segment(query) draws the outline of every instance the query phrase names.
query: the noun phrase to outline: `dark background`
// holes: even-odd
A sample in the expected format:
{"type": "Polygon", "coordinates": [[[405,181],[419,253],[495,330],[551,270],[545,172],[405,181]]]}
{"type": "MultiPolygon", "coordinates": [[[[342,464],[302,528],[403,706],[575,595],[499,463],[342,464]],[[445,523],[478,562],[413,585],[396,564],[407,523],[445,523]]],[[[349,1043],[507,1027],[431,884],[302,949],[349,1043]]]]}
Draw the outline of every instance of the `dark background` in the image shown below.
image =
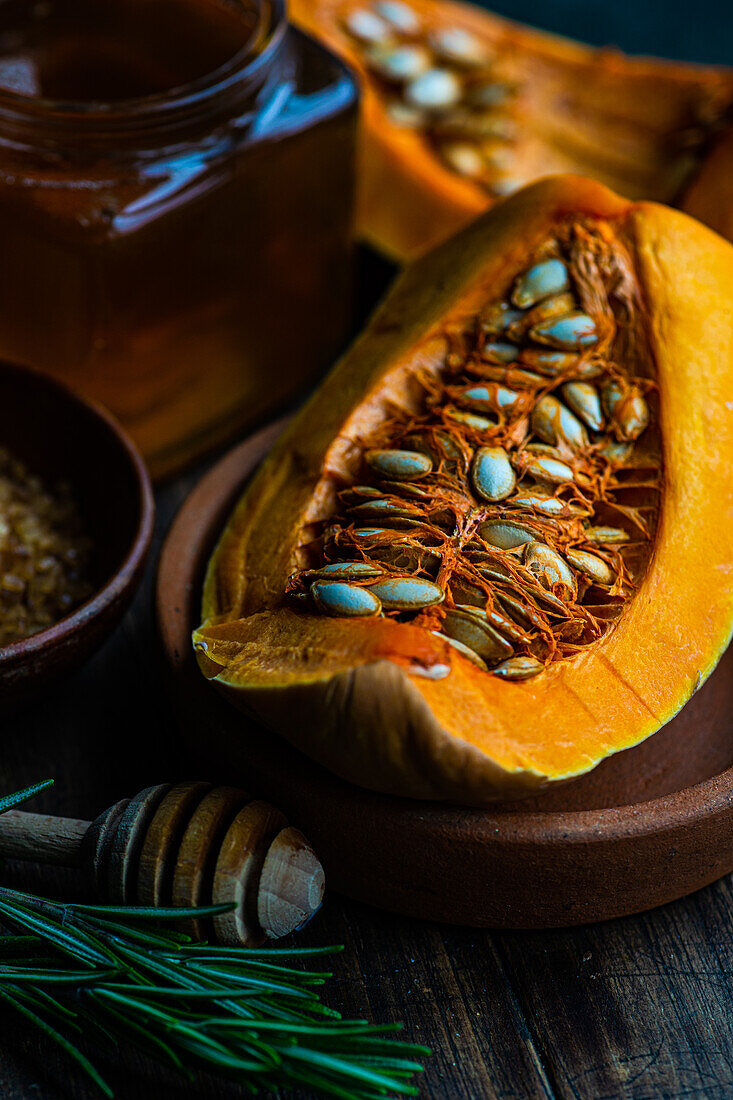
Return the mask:
{"type": "MultiPolygon", "coordinates": [[[[398,918],[329,895],[323,910],[298,942],[305,944],[345,943],[326,997],[344,1013],[380,1020],[404,1019],[408,1037],[433,1047],[420,1095],[440,1100],[724,1100],[733,1096],[733,934],[731,881],[727,878],[689,898],[649,914],[585,928],[541,933],[467,931],[398,918]]],[[[176,511],[203,468],[160,489],[157,543],[145,584],[123,626],[87,668],[22,715],[3,722],[1,789],[12,789],[52,772],[57,788],[33,807],[77,817],[92,817],[109,804],[153,782],[189,776],[160,681],[160,668],[150,610],[155,552],[176,511]]],[[[613,0],[518,0],[492,6],[502,14],[595,44],[696,61],[733,63],[733,4],[613,0]]],[[[0,1100],[89,1100],[98,1094],[69,1062],[24,1025],[0,1015],[0,1100]]],[[[98,1061],[120,1100],[185,1099],[234,1100],[245,1093],[209,1077],[191,1084],[179,1083],[133,1051],[121,1050],[119,1064],[102,1057],[98,1061]]],[[[12,864],[3,870],[3,882],[49,892],[81,888],[74,874],[22,871],[12,864]]],[[[392,273],[387,264],[365,257],[362,275],[362,307],[385,287],[392,273]]]]}
{"type": "Polygon", "coordinates": [[[512,19],[600,46],[614,46],[624,51],[712,64],[733,64],[733,4],[723,0],[689,0],[590,0],[507,0],[495,3],[483,3],[479,0],[480,5],[512,19]]]}

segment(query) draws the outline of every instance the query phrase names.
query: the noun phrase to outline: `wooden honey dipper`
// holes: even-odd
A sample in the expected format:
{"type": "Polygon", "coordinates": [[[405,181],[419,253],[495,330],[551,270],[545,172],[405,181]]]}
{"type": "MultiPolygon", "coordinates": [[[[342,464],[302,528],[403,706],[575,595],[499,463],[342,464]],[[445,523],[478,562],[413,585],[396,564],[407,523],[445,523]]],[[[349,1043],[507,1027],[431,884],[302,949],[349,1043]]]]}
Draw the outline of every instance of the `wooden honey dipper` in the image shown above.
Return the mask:
{"type": "MultiPolygon", "coordinates": [[[[11,858],[85,869],[101,899],[116,904],[190,907],[234,903],[234,910],[213,918],[214,935],[221,943],[252,947],[283,936],[303,926],[321,906],[325,882],[323,868],[305,837],[288,824],[282,813],[264,801],[252,801],[242,790],[196,782],[152,786],[110,807],[93,822],[14,811],[0,815],[0,854],[11,858]]],[[[208,935],[201,922],[190,922],[190,932],[201,939],[208,935]]]]}

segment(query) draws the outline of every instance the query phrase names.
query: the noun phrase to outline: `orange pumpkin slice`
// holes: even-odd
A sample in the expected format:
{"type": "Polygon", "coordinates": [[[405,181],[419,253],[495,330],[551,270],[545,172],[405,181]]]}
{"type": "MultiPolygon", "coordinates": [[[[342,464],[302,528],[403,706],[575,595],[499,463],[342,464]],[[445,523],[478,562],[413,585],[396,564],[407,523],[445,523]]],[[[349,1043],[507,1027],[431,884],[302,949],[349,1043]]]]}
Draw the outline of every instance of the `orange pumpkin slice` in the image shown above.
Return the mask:
{"type": "Polygon", "coordinates": [[[247,489],[211,558],[195,645],[202,671],[232,701],[343,778],[378,791],[471,804],[520,795],[585,773],[608,755],[639,743],[670,719],[711,672],[729,640],[733,618],[733,486],[729,472],[733,441],[733,247],[679,211],[620,199],[598,183],[562,176],[532,185],[485,214],[464,232],[406,270],[368,327],[297,417],[247,489]]]}
{"type": "Polygon", "coordinates": [[[294,0],[291,9],[293,20],[348,61],[359,76],[363,91],[360,146],[358,228],[368,241],[398,261],[416,257],[452,234],[500,197],[543,175],[573,171],[596,179],[632,199],[649,199],[683,207],[726,236],[733,235],[729,181],[733,159],[733,134],[727,122],[733,102],[733,72],[726,69],[627,57],[613,50],[596,49],[509,22],[469,5],[443,0],[294,0]]]}

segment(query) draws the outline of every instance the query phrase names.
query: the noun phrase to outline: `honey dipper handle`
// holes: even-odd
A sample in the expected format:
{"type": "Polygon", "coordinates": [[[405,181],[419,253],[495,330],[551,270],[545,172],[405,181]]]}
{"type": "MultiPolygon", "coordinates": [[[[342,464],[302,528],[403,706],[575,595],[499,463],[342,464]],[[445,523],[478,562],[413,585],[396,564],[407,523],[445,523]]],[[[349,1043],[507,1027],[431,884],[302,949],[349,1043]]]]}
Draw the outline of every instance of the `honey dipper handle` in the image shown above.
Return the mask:
{"type": "Polygon", "coordinates": [[[77,819],[57,817],[12,810],[0,816],[0,855],[10,858],[41,863],[73,867],[80,865],[80,855],[81,843],[91,823],[77,819]]]}

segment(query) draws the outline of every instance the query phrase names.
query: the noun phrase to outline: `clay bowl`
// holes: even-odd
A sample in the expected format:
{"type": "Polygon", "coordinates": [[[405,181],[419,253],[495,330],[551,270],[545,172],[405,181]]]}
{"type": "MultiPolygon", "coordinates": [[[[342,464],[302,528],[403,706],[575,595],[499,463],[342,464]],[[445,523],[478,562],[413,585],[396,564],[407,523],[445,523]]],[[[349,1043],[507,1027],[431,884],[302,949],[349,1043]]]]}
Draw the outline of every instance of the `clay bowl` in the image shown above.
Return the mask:
{"type": "Polygon", "coordinates": [[[197,625],[202,579],[208,557],[230,511],[251,474],[283,428],[283,421],[249,438],[214,466],[185,502],[169,532],[160,558],[156,599],[158,623],[182,740],[194,765],[210,779],[239,784],[274,803],[308,836],[324,867],[330,887],[350,897],[407,915],[481,927],[535,928],[564,926],[628,915],[674,900],[733,871],[733,647],[723,658],[717,670],[670,723],[646,742],[609,758],[588,775],[536,797],[479,810],[380,795],[342,781],[236,710],[199,674],[191,644],[191,630],[197,625]]]}
{"type": "Polygon", "coordinates": [[[0,361],[0,444],[25,463],[30,471],[52,486],[62,480],[69,484],[79,505],[86,531],[93,543],[92,580],[96,592],[83,605],[48,629],[0,649],[0,711],[36,695],[45,686],[87,659],[113,630],[127,608],[139,582],[151,542],[155,509],[150,482],[142,457],[109,413],[43,373],[0,361]]]}

